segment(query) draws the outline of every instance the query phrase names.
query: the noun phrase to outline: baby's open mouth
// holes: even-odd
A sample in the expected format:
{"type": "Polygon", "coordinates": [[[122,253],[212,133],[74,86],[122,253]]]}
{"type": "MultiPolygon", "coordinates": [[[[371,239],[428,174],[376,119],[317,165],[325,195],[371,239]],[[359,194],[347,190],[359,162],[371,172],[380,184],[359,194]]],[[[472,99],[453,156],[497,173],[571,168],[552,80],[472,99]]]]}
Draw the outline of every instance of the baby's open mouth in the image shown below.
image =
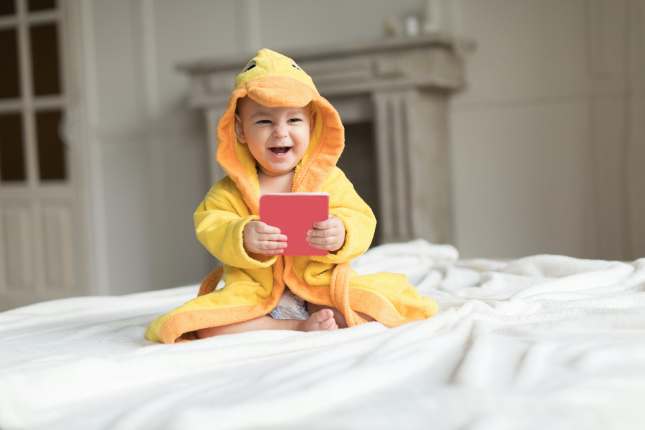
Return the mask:
{"type": "Polygon", "coordinates": [[[274,147],[269,149],[276,154],[283,154],[288,152],[291,148],[289,147],[274,147]]]}

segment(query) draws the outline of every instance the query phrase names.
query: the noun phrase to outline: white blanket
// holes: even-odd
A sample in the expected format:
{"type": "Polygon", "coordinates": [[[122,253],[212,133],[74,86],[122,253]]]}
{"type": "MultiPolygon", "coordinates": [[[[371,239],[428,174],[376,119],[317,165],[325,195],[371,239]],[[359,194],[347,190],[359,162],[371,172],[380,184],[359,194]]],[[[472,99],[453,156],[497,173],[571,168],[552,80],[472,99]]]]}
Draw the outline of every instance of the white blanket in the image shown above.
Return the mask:
{"type": "Polygon", "coordinates": [[[327,332],[260,331],[171,345],[152,344],[143,339],[144,328],[151,319],[194,296],[197,287],[192,286],[117,297],[83,297],[42,303],[0,313],[0,429],[346,429],[645,429],[645,258],[631,263],[583,260],[553,255],[534,256],[508,262],[489,260],[459,260],[456,249],[417,241],[375,248],[353,265],[359,272],[396,271],[407,273],[422,292],[438,299],[442,312],[432,319],[389,330],[374,322],[356,328],[327,332]]]}

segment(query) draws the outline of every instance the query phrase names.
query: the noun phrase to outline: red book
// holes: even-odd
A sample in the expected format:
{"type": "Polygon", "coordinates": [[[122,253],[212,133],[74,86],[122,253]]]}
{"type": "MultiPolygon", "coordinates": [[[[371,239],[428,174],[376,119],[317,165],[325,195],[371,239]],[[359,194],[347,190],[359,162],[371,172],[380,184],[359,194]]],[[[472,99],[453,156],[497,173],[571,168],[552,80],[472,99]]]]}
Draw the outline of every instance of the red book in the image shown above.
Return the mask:
{"type": "Polygon", "coordinates": [[[282,255],[300,256],[327,255],[327,250],[311,247],[306,240],[306,234],[308,230],[313,228],[314,223],[327,220],[329,215],[329,195],[325,193],[270,193],[260,196],[260,218],[262,222],[279,228],[282,234],[286,234],[288,246],[282,255]]]}

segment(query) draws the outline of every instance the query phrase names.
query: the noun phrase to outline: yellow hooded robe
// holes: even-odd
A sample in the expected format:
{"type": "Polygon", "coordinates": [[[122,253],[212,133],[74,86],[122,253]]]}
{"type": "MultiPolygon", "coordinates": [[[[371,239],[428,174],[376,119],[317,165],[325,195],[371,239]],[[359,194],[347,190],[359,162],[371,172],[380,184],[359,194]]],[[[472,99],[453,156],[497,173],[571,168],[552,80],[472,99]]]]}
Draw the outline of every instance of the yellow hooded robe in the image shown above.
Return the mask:
{"type": "Polygon", "coordinates": [[[195,330],[246,321],[269,314],[277,305],[287,284],[292,292],[308,302],[337,308],[344,316],[350,327],[366,321],[356,312],[363,313],[390,327],[432,316],[437,312],[437,305],[431,298],[420,296],[404,275],[392,273],[379,273],[359,276],[349,267],[349,262],[367,251],[374,235],[376,220],[370,208],[358,195],[349,181],[336,165],[344,146],[344,130],[338,113],[326,99],[320,96],[312,80],[291,58],[267,49],[261,49],[238,76],[226,110],[219,121],[217,159],[228,175],[213,186],[193,214],[197,238],[223,265],[205,278],[196,298],[158,318],[149,325],[145,337],[152,341],[168,343],[194,338],[195,330]],[[246,147],[237,140],[235,130],[235,112],[238,98],[249,97],[258,103],[270,107],[303,107],[311,104],[314,114],[310,143],[305,155],[295,169],[292,192],[327,192],[330,197],[330,213],[343,221],[346,231],[345,243],[338,251],[322,256],[277,256],[265,261],[254,260],[244,249],[242,234],[246,223],[258,219],[260,190],[255,160],[246,147]],[[221,290],[214,289],[223,274],[225,286],[221,290]]]}

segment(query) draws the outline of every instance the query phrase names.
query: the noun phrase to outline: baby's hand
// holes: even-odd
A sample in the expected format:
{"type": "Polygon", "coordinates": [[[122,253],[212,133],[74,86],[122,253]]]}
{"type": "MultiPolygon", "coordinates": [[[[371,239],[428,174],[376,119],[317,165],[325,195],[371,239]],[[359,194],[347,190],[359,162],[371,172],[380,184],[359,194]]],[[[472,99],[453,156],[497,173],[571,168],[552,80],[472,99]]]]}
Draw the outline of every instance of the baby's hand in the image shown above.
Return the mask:
{"type": "Polygon", "coordinates": [[[325,221],[315,223],[312,229],[307,232],[307,242],[313,247],[326,250],[331,252],[335,252],[343,246],[345,239],[345,229],[344,224],[339,218],[332,216],[325,221]]]}
{"type": "Polygon", "coordinates": [[[252,256],[255,254],[261,256],[270,256],[282,254],[287,246],[287,236],[280,233],[280,229],[260,221],[251,221],[244,227],[243,234],[243,242],[245,250],[252,256]]]}

